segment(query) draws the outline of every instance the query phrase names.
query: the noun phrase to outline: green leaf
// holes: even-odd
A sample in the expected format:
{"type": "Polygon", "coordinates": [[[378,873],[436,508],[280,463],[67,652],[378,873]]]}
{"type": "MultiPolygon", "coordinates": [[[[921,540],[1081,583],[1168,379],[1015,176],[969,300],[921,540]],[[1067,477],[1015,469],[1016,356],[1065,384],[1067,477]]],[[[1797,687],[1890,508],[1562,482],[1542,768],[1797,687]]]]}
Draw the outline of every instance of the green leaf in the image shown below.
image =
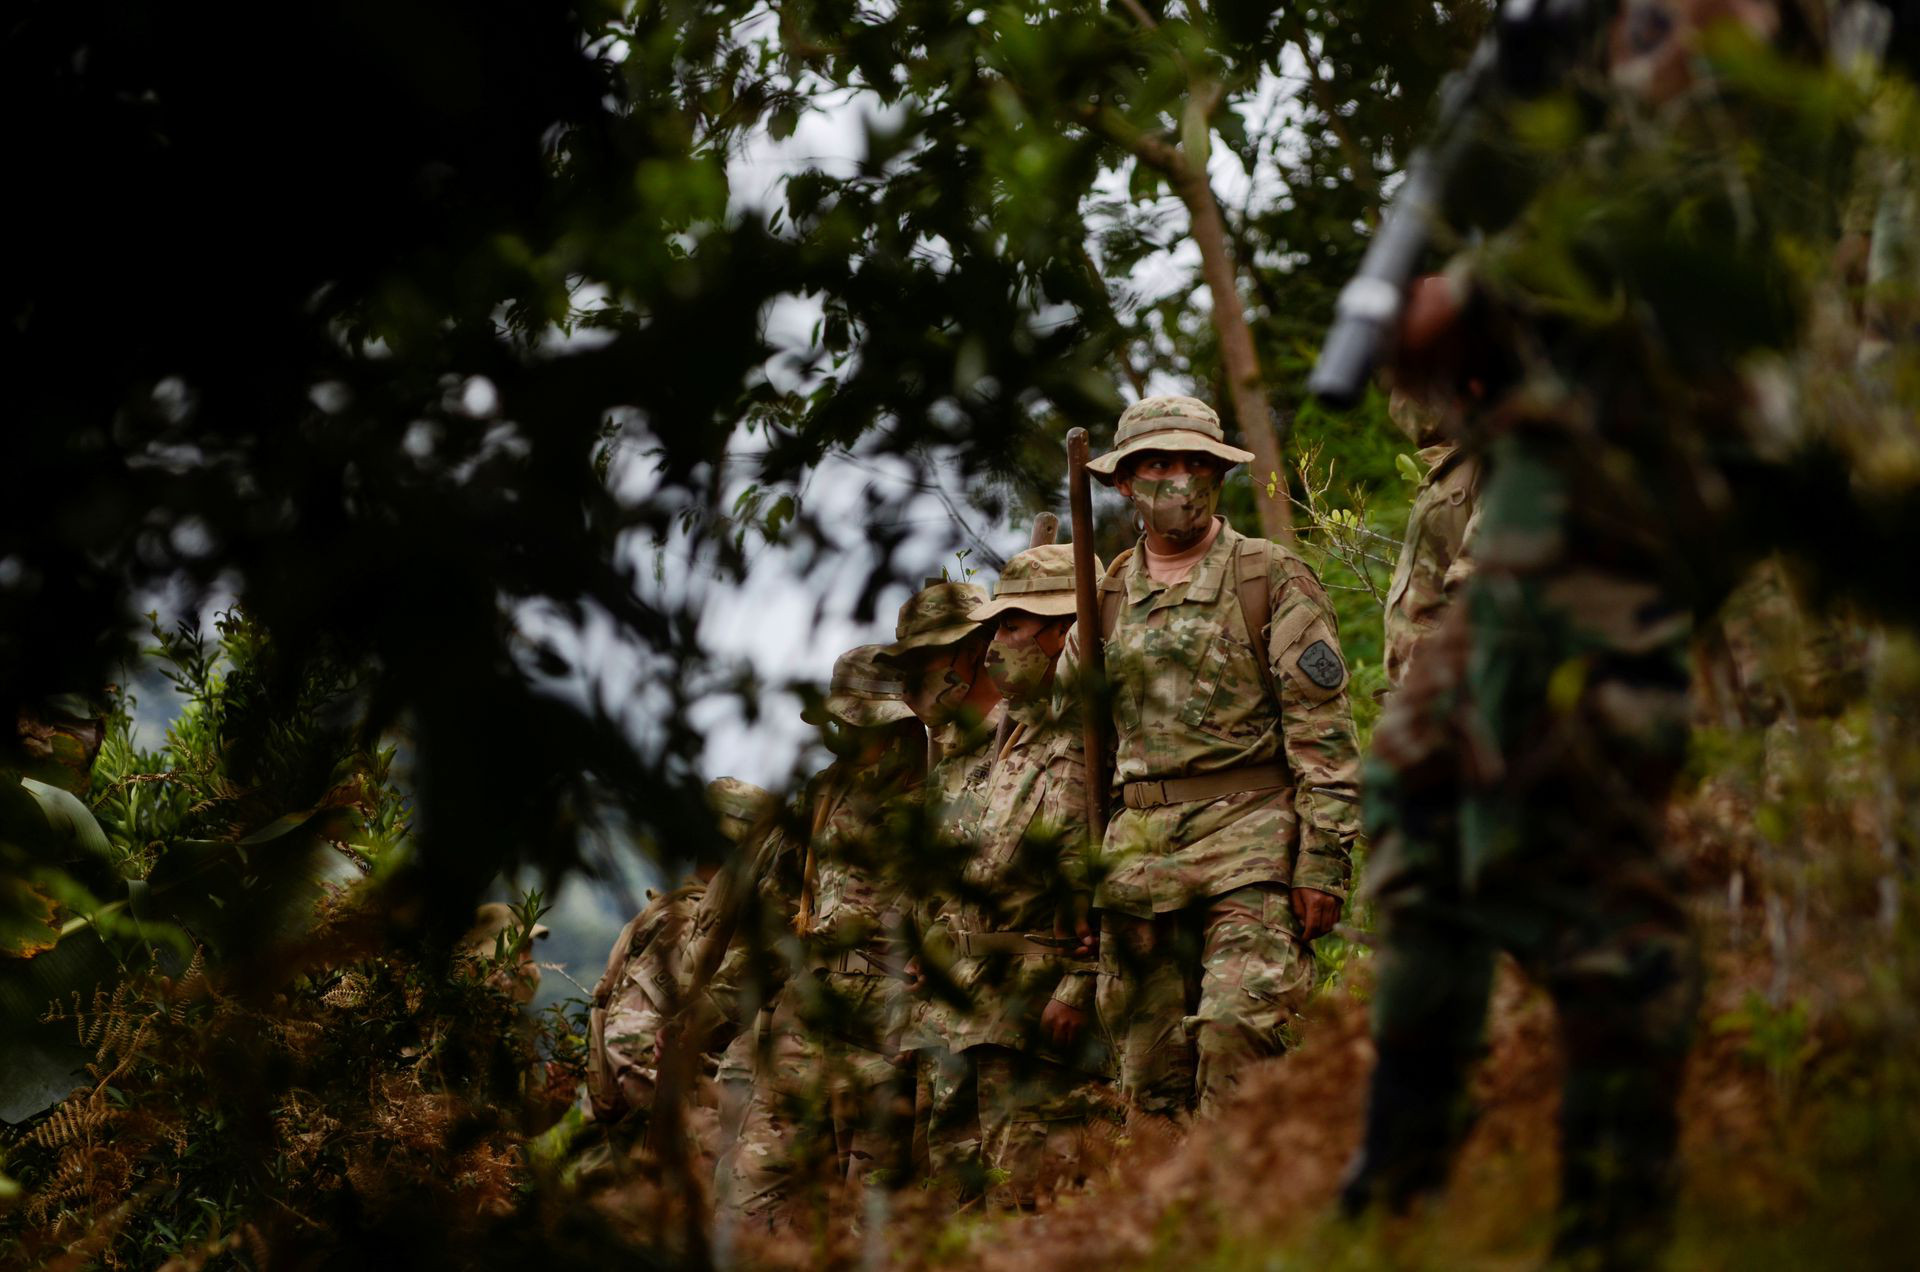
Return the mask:
{"type": "Polygon", "coordinates": [[[1417,484],[1424,480],[1425,475],[1418,463],[1412,456],[1403,452],[1395,456],[1395,465],[1400,474],[1408,481],[1417,484]]]}
{"type": "Polygon", "coordinates": [[[68,791],[31,778],[22,778],[19,783],[39,804],[51,830],[57,835],[68,838],[90,853],[105,857],[110,851],[110,845],[105,833],[91,812],[82,801],[68,791]]]}

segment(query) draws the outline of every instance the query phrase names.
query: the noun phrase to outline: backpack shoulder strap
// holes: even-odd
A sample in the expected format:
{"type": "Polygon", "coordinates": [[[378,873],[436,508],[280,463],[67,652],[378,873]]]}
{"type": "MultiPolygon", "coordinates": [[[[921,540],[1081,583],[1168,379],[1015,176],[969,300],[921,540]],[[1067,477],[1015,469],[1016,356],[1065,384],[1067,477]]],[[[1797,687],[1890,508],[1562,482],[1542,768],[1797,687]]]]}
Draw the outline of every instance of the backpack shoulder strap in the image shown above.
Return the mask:
{"type": "Polygon", "coordinates": [[[592,1000],[593,1005],[604,1007],[610,999],[621,973],[630,959],[630,945],[637,929],[650,914],[653,907],[649,906],[633,917],[622,929],[613,945],[605,970],[594,990],[592,1000]]]}
{"type": "Polygon", "coordinates": [[[1102,637],[1110,637],[1115,628],[1125,591],[1125,571],[1135,551],[1131,547],[1117,554],[1098,583],[1102,637]]]}
{"type": "Polygon", "coordinates": [[[1262,682],[1270,700],[1277,705],[1280,700],[1266,642],[1267,633],[1272,617],[1272,599],[1270,581],[1274,544],[1268,539],[1248,537],[1240,542],[1233,556],[1234,588],[1262,682]]]}

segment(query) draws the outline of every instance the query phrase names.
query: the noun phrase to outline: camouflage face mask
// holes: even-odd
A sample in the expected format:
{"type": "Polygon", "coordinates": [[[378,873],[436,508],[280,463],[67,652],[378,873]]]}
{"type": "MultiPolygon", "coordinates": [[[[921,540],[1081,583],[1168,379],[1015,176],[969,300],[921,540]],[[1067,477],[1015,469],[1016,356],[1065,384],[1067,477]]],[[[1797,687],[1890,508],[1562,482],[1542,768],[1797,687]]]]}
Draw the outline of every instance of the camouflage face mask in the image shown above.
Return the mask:
{"type": "Polygon", "coordinates": [[[1132,482],[1132,501],[1147,527],[1180,549],[1190,548],[1204,537],[1215,516],[1220,494],[1220,478],[1205,468],[1181,476],[1159,479],[1135,478],[1132,482]]]}
{"type": "Polygon", "coordinates": [[[1017,638],[1003,631],[995,634],[986,656],[986,670],[1004,698],[1016,703],[1033,701],[1044,695],[1050,683],[1055,659],[1030,637],[1017,638]]]}

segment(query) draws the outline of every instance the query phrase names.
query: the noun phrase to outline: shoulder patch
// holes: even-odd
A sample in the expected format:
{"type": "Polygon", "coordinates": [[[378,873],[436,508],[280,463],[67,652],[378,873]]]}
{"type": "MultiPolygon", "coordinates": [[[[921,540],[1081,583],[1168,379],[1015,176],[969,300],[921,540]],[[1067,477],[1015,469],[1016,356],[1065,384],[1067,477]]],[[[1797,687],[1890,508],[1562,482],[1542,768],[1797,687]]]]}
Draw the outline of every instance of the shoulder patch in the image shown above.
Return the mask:
{"type": "Polygon", "coordinates": [[[1297,658],[1297,666],[1318,687],[1329,690],[1337,688],[1345,678],[1344,663],[1325,640],[1316,640],[1297,658]]]}

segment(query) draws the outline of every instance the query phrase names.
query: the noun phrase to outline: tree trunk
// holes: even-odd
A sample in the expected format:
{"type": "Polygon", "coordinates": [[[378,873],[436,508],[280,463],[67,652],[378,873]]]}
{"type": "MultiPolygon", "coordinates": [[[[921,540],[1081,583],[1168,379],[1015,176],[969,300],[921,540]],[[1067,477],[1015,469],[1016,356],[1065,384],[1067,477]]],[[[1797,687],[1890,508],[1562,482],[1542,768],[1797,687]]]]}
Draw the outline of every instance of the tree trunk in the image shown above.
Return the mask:
{"type": "Polygon", "coordinates": [[[1263,534],[1276,541],[1292,545],[1294,536],[1280,442],[1273,425],[1266,388],[1242,302],[1224,220],[1206,173],[1182,157],[1170,178],[1190,217],[1190,232],[1201,253],[1203,275],[1212,299],[1212,315],[1231,404],[1244,446],[1256,456],[1252,466],[1256,502],[1263,534]],[[1278,483],[1272,498],[1265,493],[1269,479],[1278,483]]]}

